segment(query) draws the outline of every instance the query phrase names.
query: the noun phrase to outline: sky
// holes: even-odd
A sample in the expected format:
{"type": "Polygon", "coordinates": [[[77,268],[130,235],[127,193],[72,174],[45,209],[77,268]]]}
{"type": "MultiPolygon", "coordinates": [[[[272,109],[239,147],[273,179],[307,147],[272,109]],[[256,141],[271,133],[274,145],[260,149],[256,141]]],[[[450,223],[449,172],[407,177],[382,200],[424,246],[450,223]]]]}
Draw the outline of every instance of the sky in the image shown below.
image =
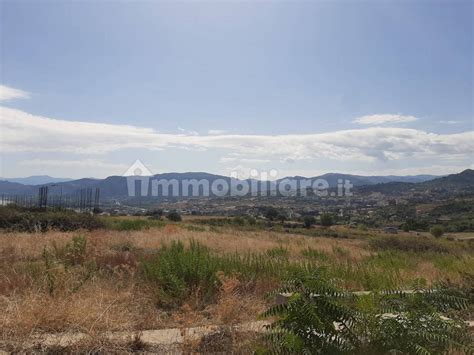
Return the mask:
{"type": "Polygon", "coordinates": [[[76,178],[121,175],[139,158],[153,173],[203,171],[227,175],[236,172],[244,178],[252,168],[262,173],[275,169],[279,176],[314,176],[328,172],[376,175],[448,174],[474,167],[473,62],[473,1],[401,1],[119,1],[20,1],[0,0],[0,100],[1,156],[0,177],[18,177],[36,175],[76,178]]]}

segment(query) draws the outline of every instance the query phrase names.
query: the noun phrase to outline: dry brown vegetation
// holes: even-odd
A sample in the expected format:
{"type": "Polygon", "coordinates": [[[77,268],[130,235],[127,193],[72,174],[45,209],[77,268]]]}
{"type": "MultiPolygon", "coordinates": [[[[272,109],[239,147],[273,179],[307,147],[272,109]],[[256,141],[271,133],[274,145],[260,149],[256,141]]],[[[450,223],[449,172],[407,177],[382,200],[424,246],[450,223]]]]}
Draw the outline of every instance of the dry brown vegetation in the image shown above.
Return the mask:
{"type": "Polygon", "coordinates": [[[263,252],[283,245],[289,252],[291,257],[296,259],[301,258],[301,251],[310,247],[337,257],[333,247],[342,247],[349,251],[351,258],[358,260],[362,257],[371,254],[366,248],[367,240],[352,239],[312,238],[300,235],[263,231],[237,231],[233,230],[215,231],[192,231],[175,224],[168,224],[162,228],[128,232],[108,230],[85,231],[81,232],[64,232],[50,231],[46,233],[31,234],[27,233],[4,233],[0,234],[2,260],[18,260],[34,258],[41,256],[43,248],[55,243],[59,246],[65,246],[73,236],[80,234],[86,236],[89,244],[93,246],[96,252],[105,253],[128,244],[134,247],[146,250],[153,250],[177,240],[187,243],[193,239],[207,246],[214,252],[224,254],[235,252],[239,253],[252,252],[263,252]]]}

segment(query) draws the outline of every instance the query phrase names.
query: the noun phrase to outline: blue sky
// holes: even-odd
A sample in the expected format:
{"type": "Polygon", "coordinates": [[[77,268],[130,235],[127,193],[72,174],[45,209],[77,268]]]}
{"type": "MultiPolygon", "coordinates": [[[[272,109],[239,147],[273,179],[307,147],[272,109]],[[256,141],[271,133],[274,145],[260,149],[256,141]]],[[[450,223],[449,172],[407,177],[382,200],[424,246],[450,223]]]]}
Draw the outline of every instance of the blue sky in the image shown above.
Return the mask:
{"type": "Polygon", "coordinates": [[[365,174],[384,174],[449,173],[473,166],[473,6],[471,1],[306,1],[224,2],[28,1],[3,1],[1,5],[1,67],[2,163],[0,176],[8,177],[41,174],[71,177],[119,175],[136,159],[140,159],[155,172],[172,171],[206,171],[225,174],[236,171],[277,169],[281,175],[312,175],[332,171],[365,174]]]}

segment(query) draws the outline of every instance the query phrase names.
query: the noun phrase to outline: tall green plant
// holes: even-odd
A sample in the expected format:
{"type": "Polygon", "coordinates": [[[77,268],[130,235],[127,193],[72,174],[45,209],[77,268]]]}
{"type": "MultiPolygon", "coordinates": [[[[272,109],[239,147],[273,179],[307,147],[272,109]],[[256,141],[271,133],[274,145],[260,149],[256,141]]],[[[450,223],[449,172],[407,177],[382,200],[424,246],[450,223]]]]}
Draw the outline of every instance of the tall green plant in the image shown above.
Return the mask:
{"type": "Polygon", "coordinates": [[[352,329],[354,325],[360,318],[357,311],[349,305],[354,297],[350,294],[344,292],[336,287],[333,281],[327,277],[321,269],[317,269],[312,275],[301,273],[294,278],[286,282],[284,286],[277,290],[277,293],[288,293],[292,294],[286,303],[273,306],[263,313],[263,317],[277,317],[276,321],[271,325],[270,341],[274,352],[291,353],[304,353],[311,354],[320,353],[325,354],[351,351],[358,340],[352,329]]]}
{"type": "Polygon", "coordinates": [[[268,309],[262,316],[278,318],[271,325],[269,339],[272,352],[283,353],[333,354],[374,353],[372,354],[388,353],[423,354],[442,353],[452,349],[468,351],[470,341],[465,324],[458,319],[444,317],[443,313],[453,309],[458,310],[467,308],[467,300],[454,290],[441,287],[437,289],[425,289],[419,284],[415,285],[413,291],[408,293],[399,291],[376,293],[360,296],[343,291],[335,287],[333,281],[327,278],[323,271],[317,270],[311,275],[301,275],[288,281],[276,292],[293,294],[285,304],[276,305],[268,309]]]}
{"type": "Polygon", "coordinates": [[[182,242],[173,241],[170,246],[164,246],[153,260],[149,261],[144,261],[142,264],[145,277],[159,286],[161,301],[165,303],[178,303],[192,292],[198,293],[205,303],[212,297],[219,286],[219,281],[216,274],[219,269],[218,259],[212,256],[207,248],[192,240],[189,248],[185,248],[182,242]]]}

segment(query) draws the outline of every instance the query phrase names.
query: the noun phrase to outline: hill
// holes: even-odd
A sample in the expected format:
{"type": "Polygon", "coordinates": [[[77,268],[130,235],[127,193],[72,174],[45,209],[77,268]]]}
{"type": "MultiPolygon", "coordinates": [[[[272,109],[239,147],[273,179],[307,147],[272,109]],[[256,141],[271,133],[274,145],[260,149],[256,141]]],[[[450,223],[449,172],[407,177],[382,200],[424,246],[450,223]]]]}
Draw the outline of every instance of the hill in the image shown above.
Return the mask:
{"type": "Polygon", "coordinates": [[[35,175],[37,176],[32,176],[20,178],[0,178],[0,180],[6,181],[8,182],[17,183],[25,185],[40,185],[64,182],[71,181],[74,179],[68,178],[59,178],[53,177],[46,175],[35,175]]]}
{"type": "MultiPolygon", "coordinates": [[[[422,192],[428,190],[448,194],[452,192],[458,193],[472,189],[474,183],[473,170],[468,169],[460,173],[438,178],[431,175],[403,176],[365,176],[335,173],[330,173],[310,178],[298,176],[287,178],[296,180],[307,179],[315,180],[322,179],[328,181],[330,187],[335,187],[340,180],[350,180],[360,193],[380,192],[389,195],[405,194],[412,191],[422,192]]],[[[43,184],[51,186],[52,193],[61,191],[62,194],[72,194],[81,188],[100,188],[102,200],[119,199],[128,199],[127,178],[122,176],[111,176],[104,179],[94,179],[88,178],[54,183],[54,186],[43,184]]],[[[218,179],[222,179],[230,183],[230,177],[202,172],[186,172],[184,173],[169,173],[157,174],[153,178],[157,180],[164,179],[169,181],[174,179],[180,182],[184,180],[207,180],[210,184],[218,179]]],[[[35,195],[41,185],[27,185],[6,181],[0,181],[0,194],[16,194],[35,195]]],[[[178,198],[183,196],[183,191],[179,192],[178,198]]]]}
{"type": "Polygon", "coordinates": [[[461,196],[468,197],[474,195],[474,170],[470,169],[467,169],[459,173],[450,175],[419,183],[397,182],[393,182],[371,185],[365,185],[358,188],[358,192],[363,193],[369,193],[378,192],[387,195],[397,197],[410,194],[413,195],[429,195],[436,198],[461,196]]]}

